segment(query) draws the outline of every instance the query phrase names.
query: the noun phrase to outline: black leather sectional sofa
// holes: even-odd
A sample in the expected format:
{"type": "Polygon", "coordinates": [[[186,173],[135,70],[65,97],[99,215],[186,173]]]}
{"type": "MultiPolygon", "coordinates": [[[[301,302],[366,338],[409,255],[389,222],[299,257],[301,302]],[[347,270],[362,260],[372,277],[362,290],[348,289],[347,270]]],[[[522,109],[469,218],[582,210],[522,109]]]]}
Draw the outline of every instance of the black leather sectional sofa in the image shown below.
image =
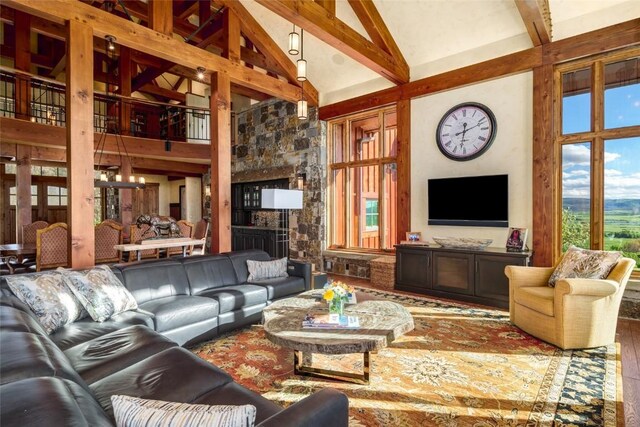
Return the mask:
{"type": "Polygon", "coordinates": [[[300,293],[310,287],[311,273],[309,265],[289,261],[289,277],[247,283],[247,260],[270,260],[266,252],[251,250],[224,254],[151,261],[116,266],[112,269],[134,296],[139,306],[138,310],[125,312],[103,323],[98,323],[86,318],[66,326],[48,336],[30,309],[12,294],[4,279],[0,279],[0,426],[27,426],[114,425],[110,396],[117,394],[167,401],[210,404],[252,404],[257,407],[256,426],[346,426],[348,421],[348,400],[343,394],[330,388],[324,389],[285,409],[234,382],[226,372],[199,358],[180,346],[209,339],[219,334],[247,324],[260,322],[263,308],[273,301],[300,293]]]}

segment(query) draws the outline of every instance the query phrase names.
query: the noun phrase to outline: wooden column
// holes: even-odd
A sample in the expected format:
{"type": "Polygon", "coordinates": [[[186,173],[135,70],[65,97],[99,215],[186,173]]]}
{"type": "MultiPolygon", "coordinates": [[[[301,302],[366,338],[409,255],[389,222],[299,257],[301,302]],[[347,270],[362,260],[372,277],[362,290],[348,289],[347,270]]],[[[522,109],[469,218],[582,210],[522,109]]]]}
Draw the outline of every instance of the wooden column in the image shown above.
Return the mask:
{"type": "MultiPolygon", "coordinates": [[[[173,32],[173,2],[166,0],[150,0],[148,4],[148,8],[149,28],[167,35],[171,35],[173,32]]],[[[209,0],[207,0],[208,4],[209,0]]]]}
{"type": "Polygon", "coordinates": [[[17,163],[16,180],[16,190],[17,194],[16,209],[16,243],[22,243],[22,226],[32,223],[31,187],[31,147],[26,145],[18,144],[16,148],[16,159],[17,163]]]}
{"type": "Polygon", "coordinates": [[[93,221],[94,215],[94,167],[93,150],[94,146],[93,109],[93,31],[90,25],[72,20],[67,22],[67,39],[66,102],[67,164],[68,168],[67,183],[68,187],[69,265],[73,268],[89,267],[95,265],[95,233],[93,221]]]}
{"type": "Polygon", "coordinates": [[[224,46],[222,56],[234,61],[240,61],[241,55],[240,36],[240,23],[238,17],[233,10],[226,8],[223,13],[224,25],[224,46]]]}
{"type": "MultiPolygon", "coordinates": [[[[30,15],[20,11],[15,10],[14,27],[15,34],[14,38],[15,60],[14,64],[16,69],[21,71],[30,72],[31,61],[30,38],[30,15]]],[[[19,74],[16,76],[15,89],[15,117],[19,119],[30,120],[31,116],[30,101],[30,77],[19,74]]]]}
{"type": "Polygon", "coordinates": [[[229,76],[223,73],[215,72],[211,74],[211,95],[210,99],[211,117],[211,237],[211,253],[219,253],[231,250],[231,155],[230,132],[230,108],[231,104],[230,83],[229,76]]]}
{"type": "MultiPolygon", "coordinates": [[[[131,51],[127,46],[120,46],[119,71],[119,84],[120,94],[124,96],[131,96],[132,76],[131,51]]],[[[119,215],[125,237],[129,234],[130,226],[132,219],[132,193],[133,189],[119,189],[120,207],[119,215]]],[[[131,104],[121,101],[119,122],[122,134],[126,135],[130,134],[131,104]]],[[[125,181],[132,173],[132,167],[128,156],[121,156],[122,166],[120,172],[125,181]]]]}
{"type": "Polygon", "coordinates": [[[406,239],[406,232],[409,232],[411,228],[411,125],[411,100],[402,100],[397,103],[397,199],[396,203],[397,217],[397,232],[396,243],[406,239]]]}
{"type": "Polygon", "coordinates": [[[559,159],[559,149],[555,147],[553,136],[553,92],[554,88],[553,65],[545,65],[533,68],[533,186],[532,190],[533,204],[533,236],[534,266],[553,266],[558,255],[559,245],[559,230],[556,206],[559,202],[558,197],[558,190],[561,184],[557,171],[557,163],[559,159]]]}

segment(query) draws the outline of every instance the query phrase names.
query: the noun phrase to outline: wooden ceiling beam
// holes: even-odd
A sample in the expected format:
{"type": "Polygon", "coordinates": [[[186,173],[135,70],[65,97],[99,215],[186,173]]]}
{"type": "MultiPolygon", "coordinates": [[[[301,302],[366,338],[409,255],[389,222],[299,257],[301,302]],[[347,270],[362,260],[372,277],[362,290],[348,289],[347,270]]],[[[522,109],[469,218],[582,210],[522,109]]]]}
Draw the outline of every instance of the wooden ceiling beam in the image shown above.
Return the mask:
{"type": "MultiPolygon", "coordinates": [[[[50,56],[43,55],[41,54],[31,53],[31,64],[35,65],[42,68],[51,69],[55,67],[50,56]]],[[[1,56],[8,58],[15,59],[15,49],[13,46],[2,44],[0,47],[1,56]]]]}
{"type": "Polygon", "coordinates": [[[409,67],[400,63],[389,54],[365,38],[336,17],[328,12],[315,2],[298,0],[255,0],[261,5],[307,31],[326,43],[360,63],[366,66],[396,84],[401,84],[409,82],[409,67]]]}
{"type": "Polygon", "coordinates": [[[515,0],[516,5],[534,46],[538,46],[552,42],[552,30],[551,19],[548,0],[515,0]]]}
{"type": "Polygon", "coordinates": [[[191,15],[195,14],[198,10],[200,3],[208,3],[206,2],[202,2],[195,0],[189,0],[179,4],[178,2],[174,2],[173,8],[174,16],[177,19],[182,21],[188,19],[191,15]]]}
{"type": "MultiPolygon", "coordinates": [[[[280,70],[284,71],[283,76],[290,82],[298,83],[296,78],[297,74],[296,66],[271,37],[240,2],[232,0],[219,0],[227,8],[233,10],[240,20],[242,31],[265,57],[272,58],[278,65],[280,70]]],[[[306,99],[312,104],[317,104],[318,100],[318,91],[308,80],[304,86],[306,99]]]]}
{"type": "Polygon", "coordinates": [[[336,5],[335,0],[315,0],[316,4],[317,3],[330,14],[335,15],[336,11],[336,5]]]}
{"type": "Polygon", "coordinates": [[[180,103],[185,104],[186,100],[186,94],[182,93],[169,89],[168,89],[148,83],[135,90],[140,92],[163,97],[167,99],[179,101],[180,103]]]}
{"type": "Polygon", "coordinates": [[[148,0],[148,27],[153,30],[169,36],[173,35],[173,19],[174,21],[172,2],[164,0],[148,0]]]}
{"type": "Polygon", "coordinates": [[[175,64],[172,62],[161,60],[157,68],[148,67],[143,71],[133,78],[132,83],[132,91],[135,91],[149,83],[169,70],[175,64]]]}
{"type": "Polygon", "coordinates": [[[374,43],[392,56],[401,65],[409,67],[402,53],[396,43],[388,28],[373,2],[370,0],[349,0],[349,3],[359,20],[374,43]]]}
{"type": "Polygon", "coordinates": [[[257,90],[285,100],[294,101],[299,100],[299,87],[265,75],[257,71],[233,62],[155,31],[79,2],[70,2],[62,0],[50,0],[43,2],[36,0],[5,0],[5,4],[16,9],[53,21],[59,24],[69,20],[79,20],[92,26],[96,36],[103,37],[108,34],[116,37],[117,43],[134,49],[143,51],[168,61],[176,62],[195,69],[201,65],[209,70],[227,74],[231,82],[257,90]]]}

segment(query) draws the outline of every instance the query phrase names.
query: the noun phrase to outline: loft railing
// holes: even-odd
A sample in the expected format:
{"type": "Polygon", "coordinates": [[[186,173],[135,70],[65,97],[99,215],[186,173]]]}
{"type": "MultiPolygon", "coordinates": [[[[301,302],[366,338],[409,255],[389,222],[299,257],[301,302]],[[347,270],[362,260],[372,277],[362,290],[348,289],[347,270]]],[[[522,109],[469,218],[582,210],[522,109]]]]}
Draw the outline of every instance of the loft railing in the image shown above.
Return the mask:
{"type": "MultiPolygon", "coordinates": [[[[210,143],[210,113],[209,109],[163,103],[128,97],[108,95],[94,91],[94,128],[97,133],[107,132],[138,137],[176,141],[199,142],[210,143]],[[128,120],[121,121],[119,117],[127,117],[128,120]]],[[[0,72],[0,116],[17,118],[55,126],[66,127],[65,97],[66,91],[63,83],[33,75],[20,73],[1,67],[0,72]],[[16,100],[24,100],[21,105],[16,105],[16,100]]]]}

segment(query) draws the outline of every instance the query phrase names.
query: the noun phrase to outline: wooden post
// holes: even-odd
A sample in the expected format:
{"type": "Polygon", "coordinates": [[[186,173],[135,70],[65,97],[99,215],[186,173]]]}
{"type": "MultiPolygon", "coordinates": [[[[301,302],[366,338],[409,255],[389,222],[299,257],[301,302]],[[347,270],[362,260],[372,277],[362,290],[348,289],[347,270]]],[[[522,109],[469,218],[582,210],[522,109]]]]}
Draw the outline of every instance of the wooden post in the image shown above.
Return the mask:
{"type": "Polygon", "coordinates": [[[91,26],[71,19],[67,24],[67,33],[66,108],[67,156],[68,175],[67,180],[69,201],[68,206],[69,241],[69,265],[73,268],[81,268],[93,266],[95,262],[94,195],[94,165],[93,152],[94,146],[93,109],[93,31],[91,26]]]}
{"type": "Polygon", "coordinates": [[[240,37],[241,39],[240,28],[240,23],[238,17],[233,10],[226,8],[223,13],[224,25],[224,36],[226,39],[224,42],[224,47],[222,55],[224,57],[234,61],[240,61],[241,54],[240,37]]]}
{"type": "MultiPolygon", "coordinates": [[[[123,233],[126,237],[129,233],[130,227],[132,220],[132,193],[133,189],[119,189],[120,205],[120,218],[123,228],[123,233]]],[[[120,171],[123,180],[127,180],[132,173],[131,159],[126,156],[121,156],[122,164],[120,171]]]]}
{"type": "Polygon", "coordinates": [[[397,233],[395,244],[406,239],[406,232],[410,232],[411,224],[411,141],[411,100],[402,100],[397,103],[397,201],[396,199],[397,223],[396,227],[397,233]]]}
{"type": "MultiPolygon", "coordinates": [[[[131,49],[125,46],[120,46],[119,73],[119,84],[120,94],[127,97],[131,96],[132,77],[131,54],[131,49]]],[[[119,189],[120,207],[119,215],[123,228],[124,235],[128,236],[132,219],[132,189],[119,189]]],[[[120,115],[119,120],[121,133],[126,135],[130,133],[131,111],[131,104],[122,99],[120,101],[120,115]]],[[[122,164],[120,173],[125,181],[132,173],[132,168],[130,160],[127,156],[121,156],[122,164]]]]}
{"type": "Polygon", "coordinates": [[[557,257],[559,249],[556,211],[555,207],[558,202],[558,193],[561,183],[556,172],[556,164],[558,160],[558,155],[553,138],[553,90],[554,86],[553,71],[553,65],[549,64],[533,68],[533,186],[532,190],[533,206],[533,236],[534,266],[553,266],[557,257]]]}
{"type": "MultiPolygon", "coordinates": [[[[167,35],[172,35],[173,31],[173,2],[166,0],[150,0],[148,5],[149,17],[149,28],[167,35]]],[[[208,4],[209,0],[206,0],[208,4]]]]}
{"type": "MultiPolygon", "coordinates": [[[[30,38],[30,15],[17,10],[15,11],[14,26],[15,34],[14,38],[15,58],[15,68],[21,71],[30,72],[31,61],[30,38]]],[[[17,74],[15,84],[15,117],[19,119],[30,120],[31,116],[30,101],[30,77],[21,74],[17,74]]]]}
{"type": "Polygon", "coordinates": [[[231,104],[230,79],[225,73],[215,72],[211,74],[211,95],[210,99],[211,117],[211,237],[211,253],[219,253],[231,250],[231,155],[230,132],[230,108],[231,104]]]}
{"type": "Polygon", "coordinates": [[[31,187],[31,147],[26,145],[18,144],[16,148],[16,159],[17,163],[16,180],[16,190],[17,194],[16,211],[16,243],[22,243],[22,226],[32,223],[31,187]]]}

